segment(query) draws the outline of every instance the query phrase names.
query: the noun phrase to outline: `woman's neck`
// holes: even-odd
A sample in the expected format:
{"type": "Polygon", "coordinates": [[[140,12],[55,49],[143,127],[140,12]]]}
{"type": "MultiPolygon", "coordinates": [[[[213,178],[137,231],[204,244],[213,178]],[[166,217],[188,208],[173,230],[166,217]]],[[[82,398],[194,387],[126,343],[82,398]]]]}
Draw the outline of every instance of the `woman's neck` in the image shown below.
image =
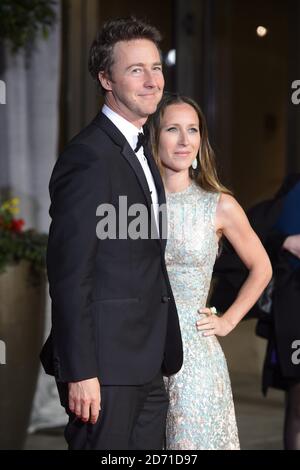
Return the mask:
{"type": "Polygon", "coordinates": [[[180,192],[185,190],[191,183],[191,179],[188,172],[173,172],[171,173],[167,170],[166,169],[163,176],[163,180],[166,192],[171,193],[180,192]]]}

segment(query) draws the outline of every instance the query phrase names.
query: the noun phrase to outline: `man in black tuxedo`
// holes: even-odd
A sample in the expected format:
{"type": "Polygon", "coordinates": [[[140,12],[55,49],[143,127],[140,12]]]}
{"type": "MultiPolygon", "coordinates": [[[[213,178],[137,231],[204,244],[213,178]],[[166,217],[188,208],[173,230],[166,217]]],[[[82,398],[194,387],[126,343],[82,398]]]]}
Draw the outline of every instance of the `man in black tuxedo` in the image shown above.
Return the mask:
{"type": "Polygon", "coordinates": [[[93,77],[99,81],[105,98],[105,105],[95,119],[70,142],[56,163],[50,180],[51,222],[47,256],[47,265],[52,305],[52,331],[41,353],[41,359],[47,373],[55,375],[61,400],[70,417],[65,434],[70,449],[162,449],[168,398],[164,387],[162,373],[167,375],[177,372],[182,364],[182,344],[177,313],[164,262],[165,241],[162,237],[162,228],[158,207],[166,202],[162,181],[152,156],[146,148],[137,146],[138,134],[142,133],[147,117],[155,111],[162,95],[164,84],[160,54],[158,47],[160,36],[156,29],[134,18],[108,21],[92,45],[89,60],[89,69],[93,77]],[[130,236],[127,230],[134,217],[125,213],[119,197],[126,197],[127,207],[133,209],[137,203],[146,209],[146,236],[130,236]],[[104,216],[108,203],[114,209],[116,236],[106,236],[99,214],[104,216]]]}

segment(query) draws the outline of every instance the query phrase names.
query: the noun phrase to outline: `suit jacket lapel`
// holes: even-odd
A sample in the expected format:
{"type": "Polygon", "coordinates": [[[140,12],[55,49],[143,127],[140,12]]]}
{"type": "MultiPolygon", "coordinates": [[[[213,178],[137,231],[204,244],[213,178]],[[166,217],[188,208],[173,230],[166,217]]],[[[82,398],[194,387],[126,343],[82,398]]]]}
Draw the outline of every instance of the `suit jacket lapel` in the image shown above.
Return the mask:
{"type": "Polygon", "coordinates": [[[109,135],[116,145],[120,147],[122,156],[126,159],[132,168],[135,173],[145,195],[146,200],[150,209],[151,206],[151,197],[148,186],[147,181],[142,168],[134,152],[127,141],[123,134],[119,130],[101,111],[95,118],[94,123],[100,127],[105,133],[109,135]]]}
{"type": "Polygon", "coordinates": [[[166,199],[165,192],[162,179],[159,170],[151,152],[148,145],[144,150],[145,155],[148,161],[149,166],[153,176],[157,190],[159,207],[164,207],[160,214],[159,221],[159,231],[163,249],[164,251],[166,247],[167,235],[167,220],[166,199]],[[166,237],[162,238],[164,234],[166,237]]]}
{"type": "MultiPolygon", "coordinates": [[[[124,136],[112,122],[101,112],[95,117],[94,123],[100,127],[121,149],[121,154],[127,161],[134,171],[145,196],[149,210],[151,211],[152,200],[147,181],[141,165],[139,162],[137,157],[124,136]]],[[[149,166],[153,176],[157,191],[159,204],[165,203],[165,196],[162,181],[158,169],[150,152],[145,153],[149,166]]],[[[160,223],[160,225],[160,235],[162,232],[160,223]]]]}
{"type": "Polygon", "coordinates": [[[161,204],[165,202],[165,194],[163,184],[159,170],[156,164],[152,155],[152,153],[149,148],[149,146],[145,147],[147,148],[144,148],[144,153],[147,159],[151,172],[153,176],[157,191],[159,204],[161,204]]]}
{"type": "Polygon", "coordinates": [[[134,152],[125,138],[125,143],[122,149],[122,154],[128,162],[134,171],[141,186],[145,195],[148,206],[151,209],[152,200],[147,181],[143,169],[134,152]]]}

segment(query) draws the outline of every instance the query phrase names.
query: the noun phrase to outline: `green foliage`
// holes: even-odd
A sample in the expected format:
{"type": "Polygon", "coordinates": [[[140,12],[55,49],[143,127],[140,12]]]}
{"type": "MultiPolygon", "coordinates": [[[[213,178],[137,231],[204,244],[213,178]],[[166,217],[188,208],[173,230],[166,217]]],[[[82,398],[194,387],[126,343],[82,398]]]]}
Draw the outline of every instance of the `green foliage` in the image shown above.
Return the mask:
{"type": "Polygon", "coordinates": [[[0,228],[0,272],[3,272],[8,265],[22,260],[26,260],[30,262],[33,268],[38,269],[44,269],[45,265],[47,238],[47,234],[40,234],[32,230],[28,230],[20,233],[14,233],[0,228]]]}
{"type": "Polygon", "coordinates": [[[0,272],[3,272],[8,265],[24,260],[29,261],[33,269],[37,271],[45,269],[46,259],[47,235],[43,234],[31,229],[25,230],[22,229],[24,223],[23,219],[16,219],[15,216],[19,211],[18,206],[19,200],[16,198],[5,202],[0,207],[0,272]]]}
{"type": "Polygon", "coordinates": [[[55,22],[56,18],[54,7],[57,2],[56,0],[0,0],[0,39],[5,40],[9,40],[12,46],[12,50],[15,52],[21,48],[34,41],[39,34],[46,38],[55,22]]]}

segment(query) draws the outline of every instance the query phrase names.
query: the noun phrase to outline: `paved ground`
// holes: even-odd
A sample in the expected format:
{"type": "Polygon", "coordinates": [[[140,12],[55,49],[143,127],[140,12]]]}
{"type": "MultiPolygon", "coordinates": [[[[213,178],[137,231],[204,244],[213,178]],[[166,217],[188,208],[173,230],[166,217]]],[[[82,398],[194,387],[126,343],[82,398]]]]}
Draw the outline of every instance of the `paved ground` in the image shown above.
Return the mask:
{"type": "MultiPolygon", "coordinates": [[[[241,448],[247,450],[255,450],[262,449],[269,450],[282,449],[283,404],[283,393],[279,391],[271,390],[267,398],[263,397],[260,391],[259,377],[255,376],[246,376],[239,374],[231,376],[241,445],[241,448]]],[[[28,436],[25,449],[65,449],[66,447],[63,436],[63,430],[57,428],[42,431],[28,436]]]]}
{"type": "Polygon", "coordinates": [[[239,376],[232,379],[236,411],[240,440],[242,449],[249,450],[278,450],[283,449],[282,444],[282,438],[284,401],[284,396],[283,392],[270,389],[267,398],[263,397],[260,391],[260,385],[259,380],[254,377],[251,379],[239,376]]]}

